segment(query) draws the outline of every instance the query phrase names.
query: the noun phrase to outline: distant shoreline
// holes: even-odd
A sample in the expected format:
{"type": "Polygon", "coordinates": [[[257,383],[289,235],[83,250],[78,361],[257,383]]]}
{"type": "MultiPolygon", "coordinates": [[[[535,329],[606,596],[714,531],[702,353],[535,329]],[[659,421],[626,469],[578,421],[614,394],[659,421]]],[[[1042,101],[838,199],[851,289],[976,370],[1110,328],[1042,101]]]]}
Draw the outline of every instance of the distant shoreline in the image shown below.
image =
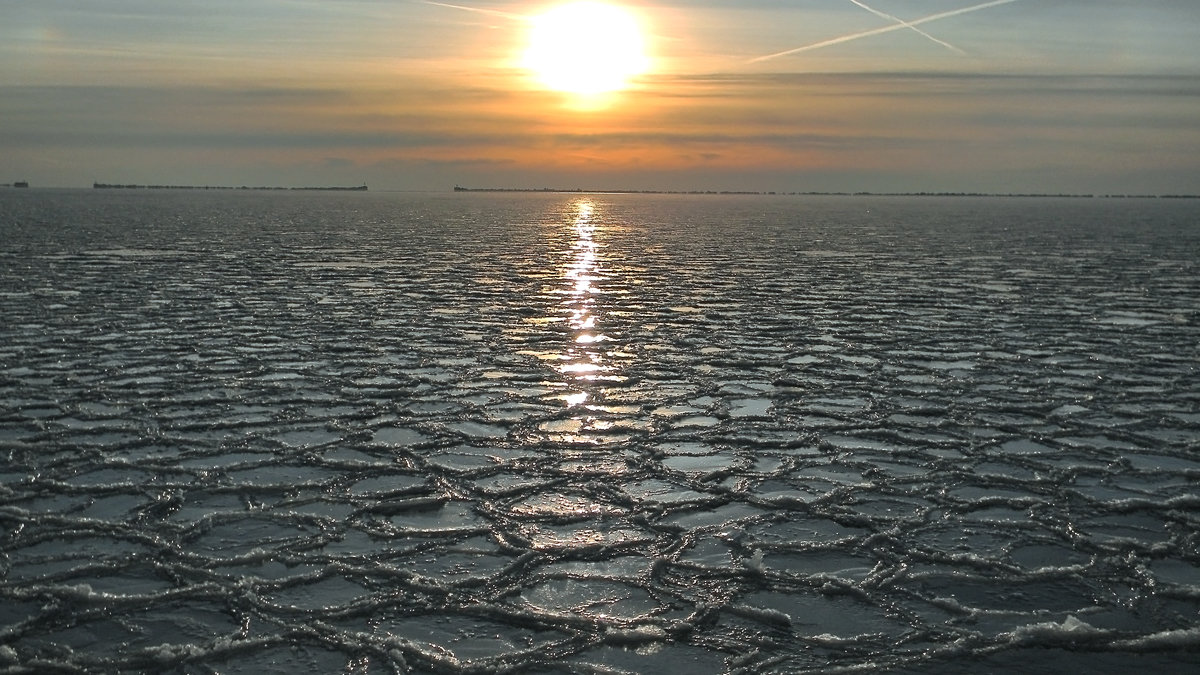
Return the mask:
{"type": "MultiPolygon", "coordinates": [[[[1095,199],[1156,199],[1199,200],[1200,194],[1098,193],[1019,193],[930,191],[908,192],[839,191],[782,191],[611,189],[504,187],[467,187],[456,185],[452,188],[454,193],[530,193],[555,194],[696,195],[796,196],[881,197],[1040,198],[1095,199]]],[[[310,191],[341,192],[368,192],[368,186],[315,186],[295,187],[273,186],[233,186],[105,183],[94,182],[91,189],[104,190],[247,191],[295,192],[310,191]]],[[[14,183],[1,183],[0,189],[30,187],[26,181],[14,183]]],[[[383,190],[383,192],[431,192],[428,190],[383,190]]]]}
{"type": "Polygon", "coordinates": [[[865,191],[849,192],[827,191],[755,191],[647,190],[606,190],[539,188],[471,188],[455,185],[453,192],[508,193],[592,194],[647,194],[708,195],[749,195],[768,196],[777,195],[800,196],[892,196],[915,197],[1010,197],[1033,198],[1072,198],[1085,199],[1096,198],[1119,199],[1200,199],[1200,195],[1186,194],[1087,194],[1061,193],[997,193],[975,192],[875,192],[865,191]]]}
{"type": "Polygon", "coordinates": [[[246,186],[235,187],[229,186],[204,186],[170,185],[115,184],[95,182],[92,189],[133,189],[162,190],[241,190],[264,191],[368,191],[367,185],[351,187],[292,187],[246,186]]]}

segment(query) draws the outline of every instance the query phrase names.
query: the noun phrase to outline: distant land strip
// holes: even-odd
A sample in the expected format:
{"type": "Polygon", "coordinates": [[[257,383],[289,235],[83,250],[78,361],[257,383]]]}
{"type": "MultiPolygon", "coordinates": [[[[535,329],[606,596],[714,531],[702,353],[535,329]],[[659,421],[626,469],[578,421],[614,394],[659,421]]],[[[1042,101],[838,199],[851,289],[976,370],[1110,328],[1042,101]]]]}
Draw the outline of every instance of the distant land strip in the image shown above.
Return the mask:
{"type": "Polygon", "coordinates": [[[1143,199],[1200,199],[1200,194],[1084,194],[1062,193],[999,193],[977,192],[879,192],[862,191],[852,192],[828,191],[753,191],[677,190],[605,190],[541,188],[472,188],[455,185],[454,192],[522,193],[607,194],[669,194],[692,195],[793,195],[816,196],[894,196],[917,197],[1028,197],[1055,198],[1120,198],[1143,199]]]}
{"type": "Polygon", "coordinates": [[[244,186],[237,187],[225,186],[203,186],[169,185],[116,184],[115,184],[94,182],[93,189],[139,189],[162,190],[243,190],[266,191],[283,191],[287,190],[300,191],[368,191],[367,185],[348,187],[292,187],[244,186]]]}

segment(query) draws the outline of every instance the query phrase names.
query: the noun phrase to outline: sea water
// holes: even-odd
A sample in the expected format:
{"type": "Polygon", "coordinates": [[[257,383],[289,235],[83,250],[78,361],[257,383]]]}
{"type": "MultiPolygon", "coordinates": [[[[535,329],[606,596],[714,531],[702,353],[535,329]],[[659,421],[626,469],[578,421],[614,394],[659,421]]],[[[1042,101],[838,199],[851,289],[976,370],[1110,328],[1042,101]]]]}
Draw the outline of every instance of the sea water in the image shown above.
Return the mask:
{"type": "Polygon", "coordinates": [[[1200,662],[1200,202],[1183,200],[555,194],[379,194],[40,190],[0,192],[0,667],[7,672],[740,672],[1185,672],[1200,662]]]}

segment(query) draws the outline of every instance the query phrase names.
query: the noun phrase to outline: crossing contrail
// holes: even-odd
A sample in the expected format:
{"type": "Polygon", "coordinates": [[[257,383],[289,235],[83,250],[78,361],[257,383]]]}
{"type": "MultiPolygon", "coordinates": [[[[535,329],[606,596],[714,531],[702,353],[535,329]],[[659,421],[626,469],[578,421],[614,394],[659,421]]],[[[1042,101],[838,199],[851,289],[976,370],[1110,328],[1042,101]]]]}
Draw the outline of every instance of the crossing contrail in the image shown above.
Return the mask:
{"type": "Polygon", "coordinates": [[[915,25],[900,18],[869,6],[859,0],[848,0],[853,4],[877,16],[894,22],[908,28],[935,43],[945,47],[960,54],[965,54],[965,51],[949,43],[939,39],[924,31],[915,25]]]}
{"type": "Polygon", "coordinates": [[[466,6],[441,2],[437,2],[432,0],[421,0],[426,4],[454,9],[484,14],[502,17],[517,20],[527,20],[529,16],[518,14],[496,10],[466,6]]]}
{"type": "Polygon", "coordinates": [[[760,62],[784,56],[813,50],[872,36],[900,30],[909,29],[922,24],[998,6],[1013,3],[1019,0],[992,0],[992,1],[954,10],[938,13],[907,22],[903,22],[880,28],[851,34],[800,47],[750,59],[749,63],[760,62]]]}

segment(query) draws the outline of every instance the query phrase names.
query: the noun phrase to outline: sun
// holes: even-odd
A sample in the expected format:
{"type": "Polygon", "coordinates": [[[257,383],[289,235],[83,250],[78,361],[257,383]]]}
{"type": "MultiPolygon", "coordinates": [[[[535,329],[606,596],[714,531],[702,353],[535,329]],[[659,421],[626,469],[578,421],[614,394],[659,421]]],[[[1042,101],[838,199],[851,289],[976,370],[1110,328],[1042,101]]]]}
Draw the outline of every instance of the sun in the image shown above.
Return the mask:
{"type": "Polygon", "coordinates": [[[522,65],[533,73],[546,88],[563,92],[584,95],[602,94],[627,89],[633,78],[647,71],[650,62],[645,52],[643,35],[638,20],[631,12],[616,5],[584,1],[560,5],[532,18],[528,47],[523,56],[522,65]]]}

